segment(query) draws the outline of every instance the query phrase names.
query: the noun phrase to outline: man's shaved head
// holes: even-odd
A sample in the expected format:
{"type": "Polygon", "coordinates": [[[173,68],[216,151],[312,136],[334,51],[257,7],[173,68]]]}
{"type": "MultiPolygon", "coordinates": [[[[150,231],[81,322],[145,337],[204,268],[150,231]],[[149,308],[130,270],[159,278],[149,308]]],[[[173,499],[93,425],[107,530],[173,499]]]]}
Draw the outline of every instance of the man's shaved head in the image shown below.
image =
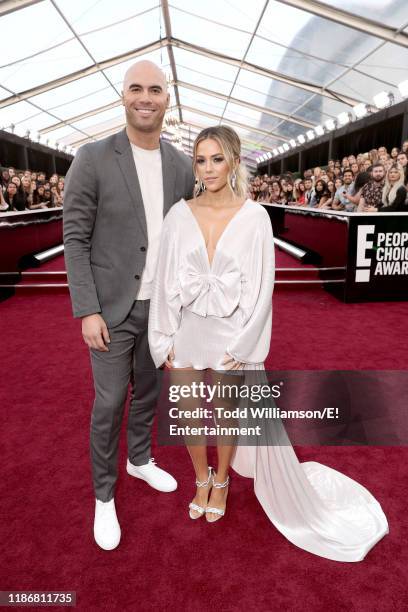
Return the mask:
{"type": "Polygon", "coordinates": [[[125,108],[128,135],[134,143],[142,138],[146,144],[146,137],[149,142],[158,143],[163,121],[170,98],[167,88],[166,75],[157,65],[150,61],[142,60],[129,67],[124,76],[122,96],[122,102],[125,108]]]}
{"type": "Polygon", "coordinates": [[[126,71],[123,82],[123,91],[124,93],[132,82],[137,82],[140,80],[144,80],[148,79],[157,84],[160,84],[164,91],[167,92],[167,82],[165,73],[154,63],[148,60],[141,60],[131,65],[126,71]]]}

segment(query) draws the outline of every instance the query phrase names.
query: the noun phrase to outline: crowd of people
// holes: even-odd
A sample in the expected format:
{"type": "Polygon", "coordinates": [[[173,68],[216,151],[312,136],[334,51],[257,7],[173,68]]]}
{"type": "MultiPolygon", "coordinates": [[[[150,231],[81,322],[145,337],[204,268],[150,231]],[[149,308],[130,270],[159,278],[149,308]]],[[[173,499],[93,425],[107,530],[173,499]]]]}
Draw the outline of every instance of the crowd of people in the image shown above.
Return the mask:
{"type": "Polygon", "coordinates": [[[356,155],[350,155],[340,160],[330,159],[326,168],[317,167],[305,171],[302,178],[295,178],[290,171],[278,176],[260,175],[250,178],[249,197],[262,203],[268,203],[300,206],[351,212],[377,212],[408,211],[407,191],[408,185],[408,139],[400,148],[394,147],[389,153],[384,146],[356,155]]]}
{"type": "Polygon", "coordinates": [[[53,173],[47,180],[45,172],[34,172],[30,170],[21,171],[17,171],[12,167],[1,169],[0,180],[0,212],[12,212],[45,208],[62,207],[64,196],[64,178],[53,173]]]}
{"type": "MultiPolygon", "coordinates": [[[[250,179],[248,196],[253,200],[263,203],[285,204],[350,212],[367,212],[408,211],[408,139],[400,148],[394,147],[389,153],[385,146],[356,155],[350,155],[340,160],[330,159],[326,168],[318,167],[304,171],[303,178],[295,178],[291,171],[280,175],[257,175],[250,179]]],[[[45,172],[35,172],[28,170],[18,172],[13,168],[1,168],[0,181],[0,212],[32,210],[40,208],[62,207],[64,196],[64,178],[53,173],[47,180],[45,172]]]]}

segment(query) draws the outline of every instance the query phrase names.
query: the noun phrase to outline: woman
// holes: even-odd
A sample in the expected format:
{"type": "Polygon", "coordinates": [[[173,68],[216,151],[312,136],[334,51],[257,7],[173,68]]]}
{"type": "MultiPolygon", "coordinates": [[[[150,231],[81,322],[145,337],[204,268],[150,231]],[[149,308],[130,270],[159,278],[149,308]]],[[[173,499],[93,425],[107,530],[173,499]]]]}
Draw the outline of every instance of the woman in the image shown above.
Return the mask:
{"type": "Polygon", "coordinates": [[[41,208],[47,208],[49,203],[46,198],[45,195],[45,191],[44,186],[39,184],[36,189],[33,193],[33,201],[30,207],[31,210],[41,208]]]}
{"type": "MultiPolygon", "coordinates": [[[[221,380],[241,380],[254,373],[267,385],[264,362],[269,350],[272,318],[272,297],[275,267],[272,229],[267,211],[246,198],[245,170],[240,162],[240,141],[235,132],[225,125],[202,130],[194,143],[193,162],[198,186],[192,200],[180,199],[164,218],[160,248],[149,313],[149,344],[154,364],[159,368],[165,365],[169,369],[171,385],[202,381],[207,372],[215,383],[221,380]]],[[[217,443],[218,466],[215,472],[208,466],[206,445],[201,439],[194,444],[187,438],[187,445],[196,475],[196,493],[189,507],[189,516],[195,520],[205,516],[208,522],[220,520],[225,514],[229,481],[229,465],[240,474],[254,479],[255,493],[271,521],[290,541],[304,549],[327,558],[343,561],[359,561],[388,529],[387,521],[377,501],[359,484],[326,466],[313,462],[313,485],[306,464],[300,464],[280,422],[278,422],[268,445],[248,446],[217,443]],[[332,499],[327,506],[324,501],[340,485],[338,501],[342,507],[338,513],[332,499]],[[357,509],[353,513],[353,499],[357,509]],[[359,522],[353,523],[356,514],[359,522]]],[[[178,402],[178,411],[198,406],[187,398],[178,402]]]]}
{"type": "Polygon", "coordinates": [[[407,190],[404,184],[404,170],[397,164],[393,164],[389,170],[387,171],[385,183],[382,196],[382,206],[377,210],[380,212],[396,212],[398,211],[407,212],[408,208],[406,203],[407,197],[407,190]]]}
{"type": "Polygon", "coordinates": [[[292,181],[287,181],[286,185],[285,202],[287,204],[293,204],[294,202],[294,186],[292,181]]]}
{"type": "Polygon", "coordinates": [[[265,180],[261,185],[259,194],[257,198],[258,203],[259,202],[268,202],[269,200],[269,195],[268,184],[265,180]]]}
{"type": "Polygon", "coordinates": [[[354,181],[358,175],[358,174],[360,170],[359,164],[357,162],[353,162],[351,165],[351,169],[353,173],[353,175],[354,181]]]}
{"type": "Polygon", "coordinates": [[[303,206],[305,203],[305,185],[304,183],[301,179],[297,185],[295,195],[295,203],[303,206]]]}
{"type": "Polygon", "coordinates": [[[282,203],[282,195],[280,183],[278,180],[273,180],[271,184],[271,190],[270,194],[269,203],[279,204],[282,203]]]}
{"type": "Polygon", "coordinates": [[[330,193],[327,187],[327,184],[323,180],[319,179],[316,182],[314,191],[311,199],[310,206],[312,207],[323,208],[327,202],[330,198],[330,193]]]}
{"type": "Polygon", "coordinates": [[[341,177],[337,177],[334,182],[335,184],[335,188],[336,192],[343,184],[343,181],[341,177]]]}
{"type": "Polygon", "coordinates": [[[13,180],[8,184],[6,192],[4,195],[4,199],[8,207],[9,212],[21,211],[25,210],[25,200],[23,195],[17,186],[16,182],[13,180]]]}
{"type": "Polygon", "coordinates": [[[398,147],[393,147],[391,151],[390,155],[393,161],[396,162],[397,160],[398,154],[399,156],[400,151],[398,147]]]}
{"type": "Polygon", "coordinates": [[[2,192],[6,191],[7,186],[11,179],[10,176],[9,171],[7,168],[3,168],[1,172],[0,181],[1,188],[2,192]]]}

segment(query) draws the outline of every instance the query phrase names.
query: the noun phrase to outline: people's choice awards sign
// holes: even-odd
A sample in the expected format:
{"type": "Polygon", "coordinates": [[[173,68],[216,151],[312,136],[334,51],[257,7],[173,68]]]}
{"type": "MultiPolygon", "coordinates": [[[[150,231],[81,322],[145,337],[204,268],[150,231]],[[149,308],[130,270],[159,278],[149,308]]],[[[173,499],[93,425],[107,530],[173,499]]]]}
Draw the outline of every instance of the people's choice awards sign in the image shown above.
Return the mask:
{"type": "Polygon", "coordinates": [[[348,217],[348,230],[346,281],[344,287],[344,298],[346,302],[402,300],[408,300],[408,213],[376,213],[365,216],[358,214],[348,217]]]}
{"type": "Polygon", "coordinates": [[[376,232],[376,225],[358,225],[357,232],[357,250],[355,280],[357,282],[370,282],[372,266],[372,255],[367,256],[368,249],[374,256],[375,265],[372,273],[374,276],[381,275],[408,275],[408,231],[376,232]]]}

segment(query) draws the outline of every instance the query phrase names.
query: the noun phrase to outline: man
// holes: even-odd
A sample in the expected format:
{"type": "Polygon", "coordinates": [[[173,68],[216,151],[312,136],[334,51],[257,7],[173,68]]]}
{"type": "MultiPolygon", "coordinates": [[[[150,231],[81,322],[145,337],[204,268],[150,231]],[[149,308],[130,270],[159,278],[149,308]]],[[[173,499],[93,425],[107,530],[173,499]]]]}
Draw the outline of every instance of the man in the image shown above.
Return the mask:
{"type": "Polygon", "coordinates": [[[311,206],[312,199],[314,194],[313,183],[312,178],[308,176],[304,178],[305,194],[304,206],[309,207],[311,206]]]}
{"type": "Polygon", "coordinates": [[[363,186],[358,207],[358,212],[377,212],[382,205],[382,196],[385,180],[385,168],[379,161],[378,163],[373,164],[371,174],[372,177],[370,181],[363,186]]]}
{"type": "Polygon", "coordinates": [[[408,156],[406,152],[401,151],[398,155],[397,158],[397,162],[402,168],[404,172],[404,184],[407,185],[408,183],[408,156]]]}
{"type": "Polygon", "coordinates": [[[332,207],[335,210],[344,210],[347,212],[354,212],[357,207],[354,203],[349,200],[347,196],[354,194],[354,190],[353,173],[350,169],[345,169],[343,173],[343,184],[336,192],[333,200],[332,207]]]}
{"type": "Polygon", "coordinates": [[[195,185],[190,159],[160,138],[162,123],[170,99],[164,74],[154,63],[143,60],[131,66],[125,74],[122,97],[126,115],[126,128],[114,135],[80,148],[65,179],[64,230],[65,256],[74,317],[82,319],[82,335],[90,351],[95,391],[90,432],[92,470],[95,499],[94,537],[98,545],[105,550],[113,549],[119,544],[121,532],[115,509],[114,494],[117,475],[118,443],[129,381],[132,390],[127,428],[128,455],[127,474],[147,481],[153,488],[163,491],[173,491],[178,485],[171,475],[157,467],[151,457],[151,430],[159,388],[158,374],[150,354],[147,335],[150,292],[155,270],[163,217],[174,203],[182,198],[190,199],[195,185]]]}

